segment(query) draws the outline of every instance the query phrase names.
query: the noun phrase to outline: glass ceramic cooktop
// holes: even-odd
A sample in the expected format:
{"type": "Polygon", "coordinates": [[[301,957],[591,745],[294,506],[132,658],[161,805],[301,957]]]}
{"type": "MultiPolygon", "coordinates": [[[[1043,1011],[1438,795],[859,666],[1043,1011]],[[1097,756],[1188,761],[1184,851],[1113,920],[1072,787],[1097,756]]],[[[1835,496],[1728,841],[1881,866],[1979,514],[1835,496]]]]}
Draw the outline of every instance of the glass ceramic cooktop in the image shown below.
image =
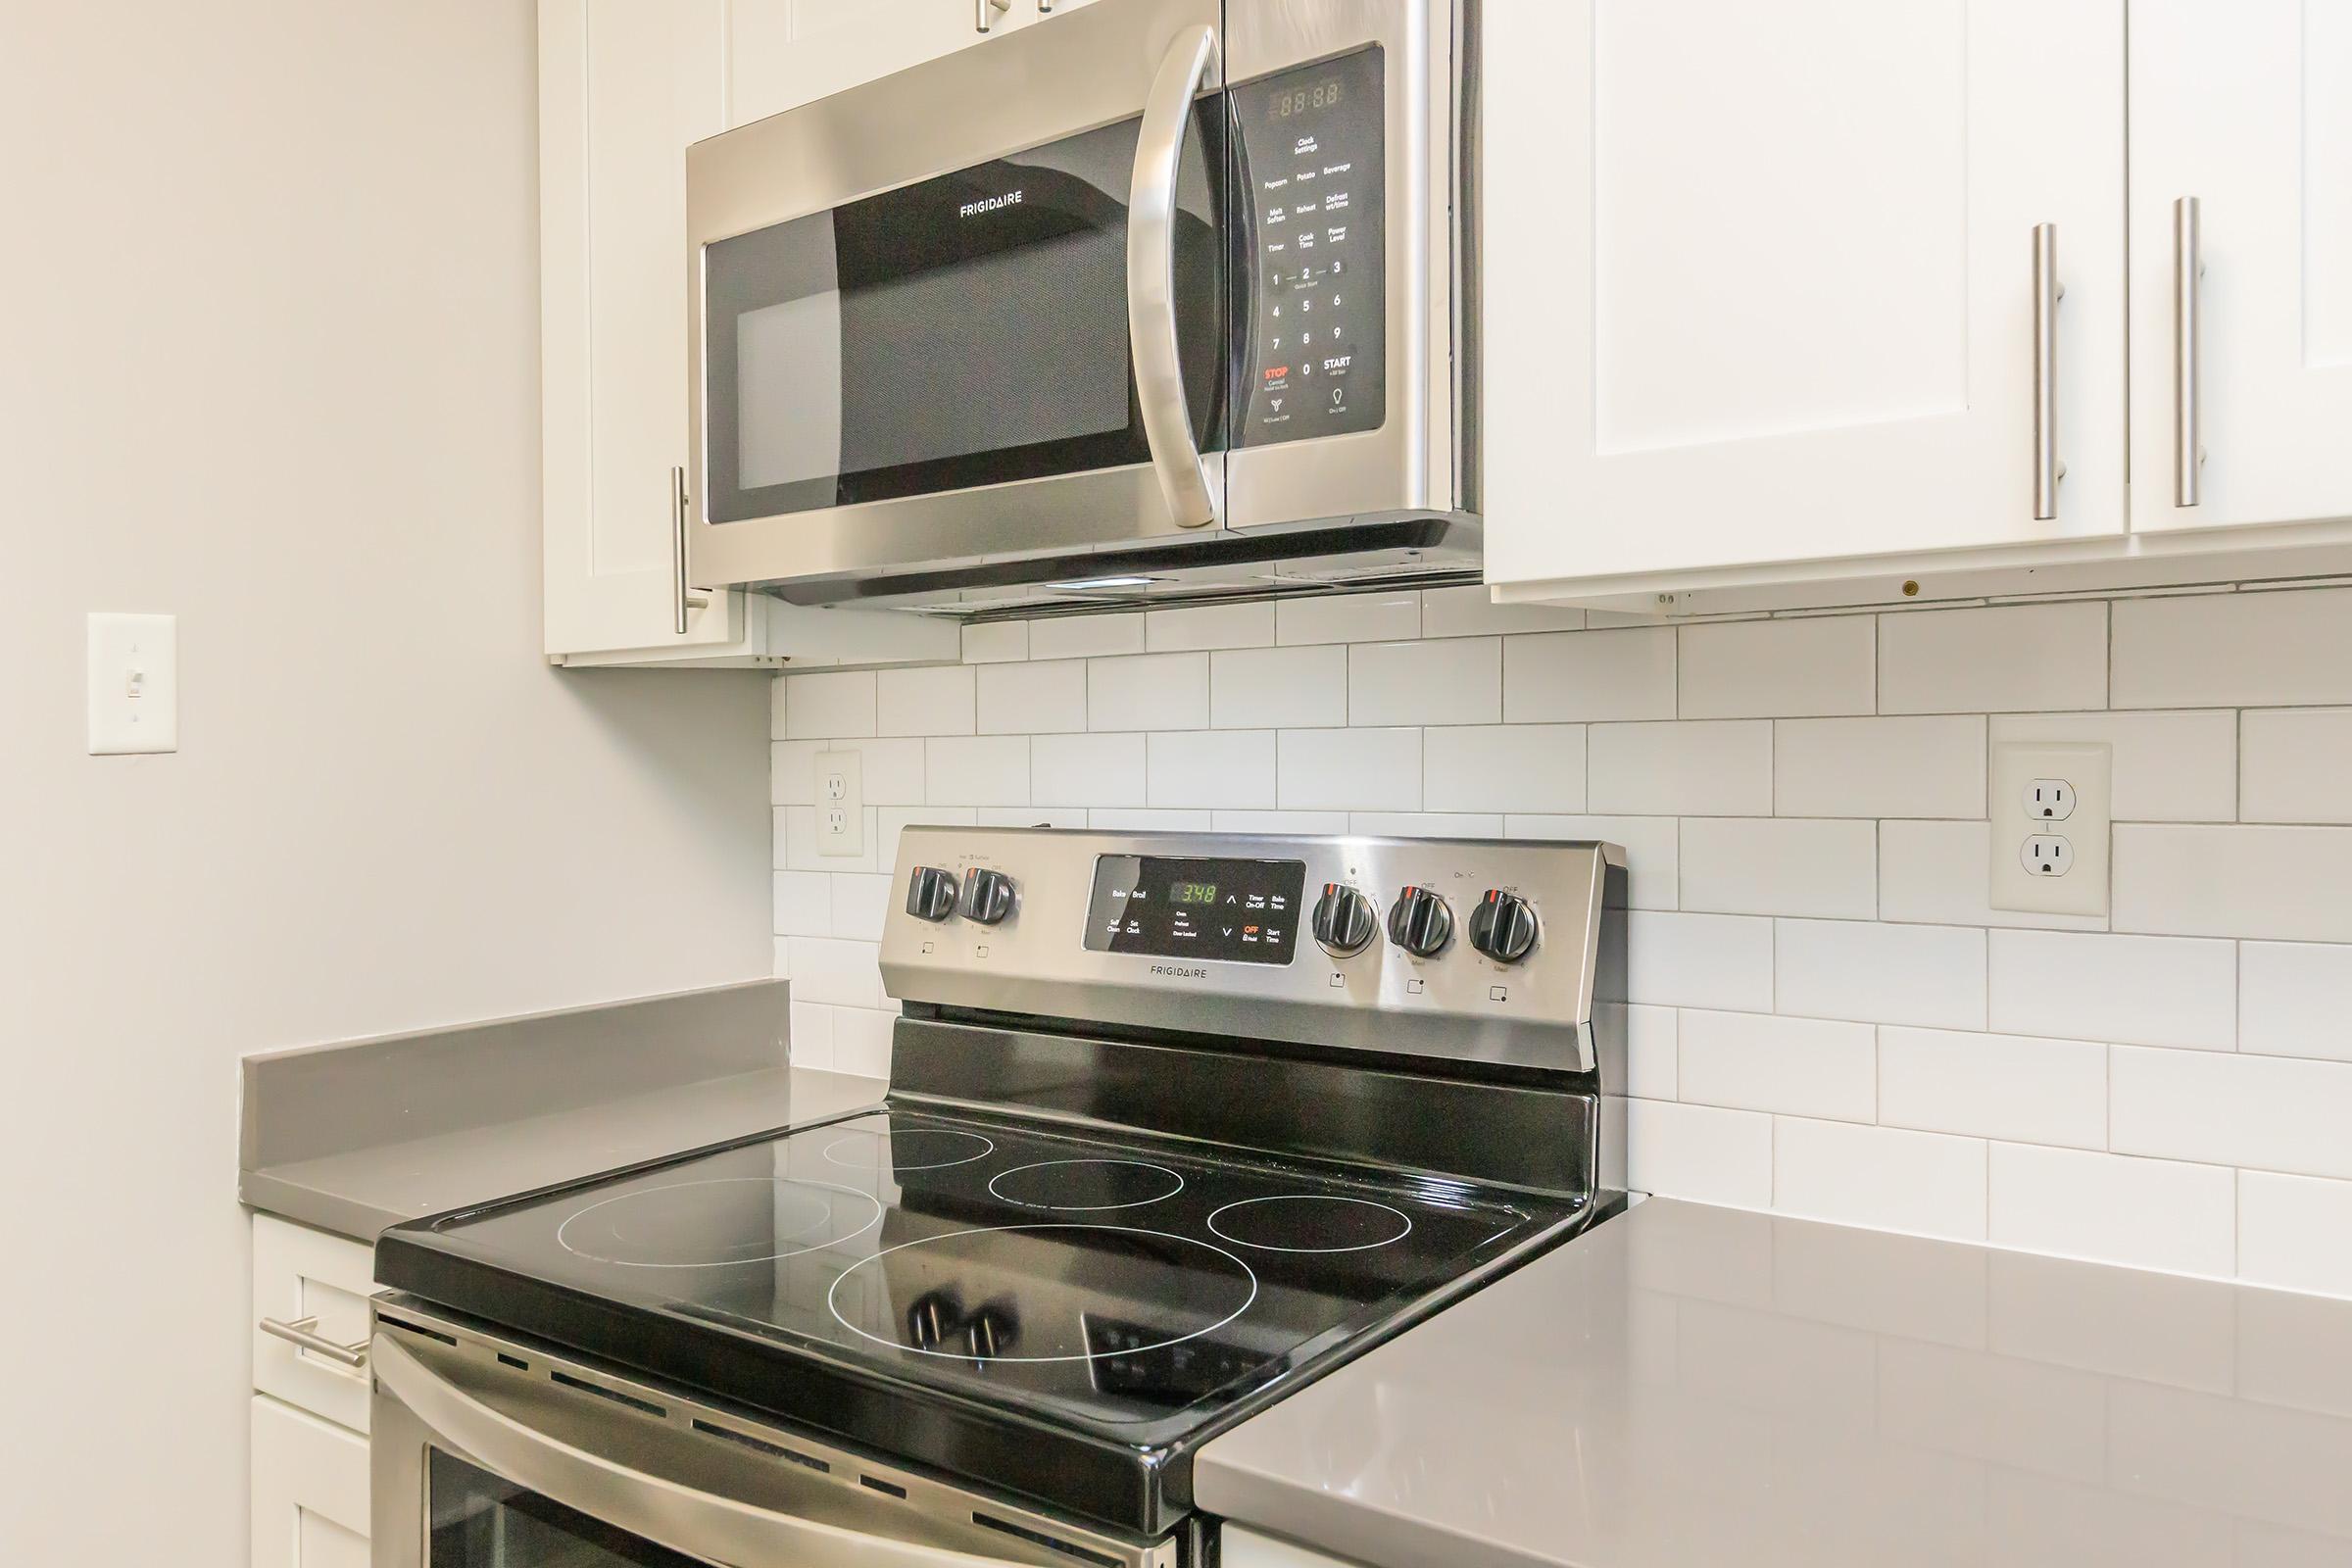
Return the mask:
{"type": "Polygon", "coordinates": [[[436,1251],[635,1308],[669,1328],[724,1329],[956,1393],[1024,1405],[1098,1429],[1221,1407],[1578,1211],[1570,1202],[1432,1178],[1355,1179],[1332,1169],[1203,1156],[1193,1147],[1072,1136],[1040,1124],[917,1113],[893,1107],[630,1174],[442,1219],[416,1241],[436,1251]]]}

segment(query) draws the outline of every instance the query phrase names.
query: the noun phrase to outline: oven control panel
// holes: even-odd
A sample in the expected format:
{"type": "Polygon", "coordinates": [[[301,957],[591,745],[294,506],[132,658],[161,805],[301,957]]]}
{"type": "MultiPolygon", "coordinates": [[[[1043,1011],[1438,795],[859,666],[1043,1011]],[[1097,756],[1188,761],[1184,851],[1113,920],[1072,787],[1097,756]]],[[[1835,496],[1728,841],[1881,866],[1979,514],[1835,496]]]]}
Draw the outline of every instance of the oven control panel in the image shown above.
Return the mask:
{"type": "Polygon", "coordinates": [[[1238,366],[1236,445],[1253,447],[1378,428],[1384,423],[1387,313],[1383,50],[1376,46],[1231,88],[1243,178],[1238,193],[1251,205],[1236,228],[1251,251],[1242,268],[1252,280],[1238,366]]]}

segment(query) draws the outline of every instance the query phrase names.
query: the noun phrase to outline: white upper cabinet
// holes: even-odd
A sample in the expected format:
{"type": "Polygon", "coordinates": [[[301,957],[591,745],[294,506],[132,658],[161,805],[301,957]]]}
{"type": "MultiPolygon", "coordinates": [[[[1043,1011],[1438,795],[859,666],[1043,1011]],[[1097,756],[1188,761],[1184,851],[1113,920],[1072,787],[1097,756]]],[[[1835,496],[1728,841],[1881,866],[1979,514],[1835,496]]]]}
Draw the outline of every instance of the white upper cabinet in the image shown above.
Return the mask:
{"type": "Polygon", "coordinates": [[[743,124],[965,47],[1038,20],[1038,0],[1013,0],[1002,13],[984,0],[734,0],[731,124],[743,124]],[[990,30],[984,35],[976,24],[985,5],[990,30]]]}
{"type": "MultiPolygon", "coordinates": [[[[727,127],[739,46],[728,25],[768,8],[742,0],[541,0],[539,13],[542,237],[545,651],[563,662],[753,665],[955,658],[956,628],[911,615],[801,609],[738,591],[698,591],[683,582],[675,476],[687,470],[688,323],[685,148],[727,127]]],[[[834,0],[825,8],[843,15],[917,10],[910,0],[834,0]]],[[[959,9],[949,0],[924,0],[942,14],[959,9]]],[[[959,8],[970,37],[971,6],[959,8]]]]}
{"type": "Polygon", "coordinates": [[[2124,0],[1546,0],[1484,8],[1484,469],[1489,581],[1627,590],[1649,577],[1694,585],[1768,564],[2120,535],[2126,525],[2124,0]],[[2037,340],[2036,227],[2051,224],[2060,301],[2048,344],[2037,340]],[[2052,516],[2036,516],[2036,463],[2063,464],[2052,516]],[[2054,445],[2041,440],[2036,385],[2054,392],[2054,445]]]}
{"type": "Polygon", "coordinates": [[[2131,5],[2133,526],[2148,531],[2352,516],[2352,4],[2330,0],[2135,0],[2131,5]],[[2204,276],[2187,268],[2190,236],[2175,228],[2182,201],[2194,201],[2204,276]],[[2183,445],[2204,447],[2202,470],[2178,471],[2183,445]]]}

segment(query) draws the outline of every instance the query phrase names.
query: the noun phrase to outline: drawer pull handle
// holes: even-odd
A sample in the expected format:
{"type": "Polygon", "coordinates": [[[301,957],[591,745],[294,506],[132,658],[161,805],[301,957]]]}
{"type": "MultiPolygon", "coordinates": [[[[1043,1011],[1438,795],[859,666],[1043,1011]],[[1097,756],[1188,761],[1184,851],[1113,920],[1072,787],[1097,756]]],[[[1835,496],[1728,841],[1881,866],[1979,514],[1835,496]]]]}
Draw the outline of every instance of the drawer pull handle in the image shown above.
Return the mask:
{"type": "Polygon", "coordinates": [[[354,1345],[339,1345],[317,1334],[318,1318],[314,1315],[290,1321],[263,1317],[258,1326],[262,1332],[353,1369],[366,1368],[368,1356],[368,1342],[364,1340],[354,1345]]]}

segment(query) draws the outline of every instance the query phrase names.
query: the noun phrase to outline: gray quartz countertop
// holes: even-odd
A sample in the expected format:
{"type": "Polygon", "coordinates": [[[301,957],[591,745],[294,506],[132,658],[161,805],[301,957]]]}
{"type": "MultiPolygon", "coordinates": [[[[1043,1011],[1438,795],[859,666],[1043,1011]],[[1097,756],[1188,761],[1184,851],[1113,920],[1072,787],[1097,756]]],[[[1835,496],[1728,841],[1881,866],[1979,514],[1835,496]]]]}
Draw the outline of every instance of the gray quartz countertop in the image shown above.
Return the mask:
{"type": "Polygon", "coordinates": [[[1210,1513],[1380,1568],[1679,1568],[1683,1565],[2154,1564],[2283,1568],[2352,1561],[2352,1303],[1656,1200],[1544,1256],[1205,1446],[1196,1466],[1197,1499],[1210,1513]]]}
{"type": "Polygon", "coordinates": [[[244,1059],[240,1199],[253,1208],[368,1242],[391,1224],[872,1103],[887,1092],[881,1080],[792,1068],[788,1064],[788,988],[784,982],[758,983],[401,1036],[251,1056],[244,1059]]]}

